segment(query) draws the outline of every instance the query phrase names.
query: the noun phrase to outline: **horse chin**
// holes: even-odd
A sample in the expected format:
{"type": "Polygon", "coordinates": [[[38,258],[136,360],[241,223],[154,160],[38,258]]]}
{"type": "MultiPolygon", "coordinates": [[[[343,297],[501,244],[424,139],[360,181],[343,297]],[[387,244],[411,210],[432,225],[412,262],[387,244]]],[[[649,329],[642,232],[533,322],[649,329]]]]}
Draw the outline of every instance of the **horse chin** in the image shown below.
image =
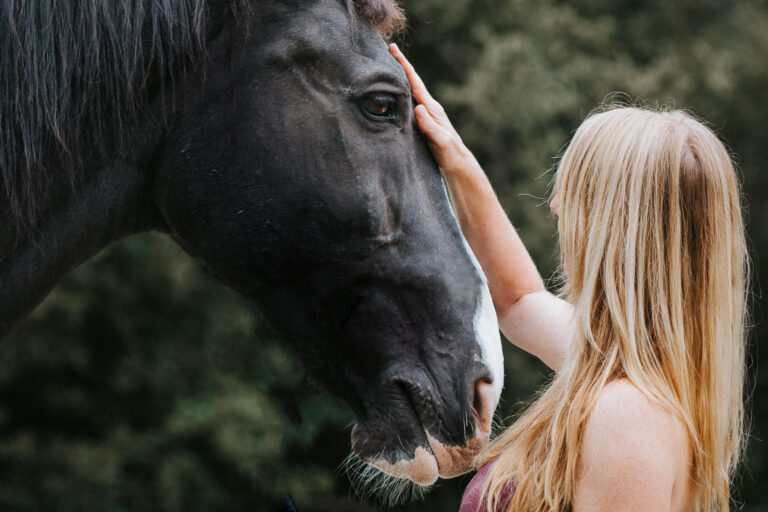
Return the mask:
{"type": "Polygon", "coordinates": [[[396,478],[407,479],[421,486],[429,486],[435,483],[440,475],[437,459],[429,450],[423,447],[417,447],[414,453],[414,458],[407,460],[399,460],[394,463],[389,462],[384,459],[375,459],[367,462],[387,474],[396,478]]]}
{"type": "Polygon", "coordinates": [[[436,461],[440,478],[452,478],[466,473],[474,469],[474,457],[488,444],[489,433],[484,433],[468,441],[465,446],[451,446],[441,443],[427,432],[427,436],[431,451],[436,461]]]}

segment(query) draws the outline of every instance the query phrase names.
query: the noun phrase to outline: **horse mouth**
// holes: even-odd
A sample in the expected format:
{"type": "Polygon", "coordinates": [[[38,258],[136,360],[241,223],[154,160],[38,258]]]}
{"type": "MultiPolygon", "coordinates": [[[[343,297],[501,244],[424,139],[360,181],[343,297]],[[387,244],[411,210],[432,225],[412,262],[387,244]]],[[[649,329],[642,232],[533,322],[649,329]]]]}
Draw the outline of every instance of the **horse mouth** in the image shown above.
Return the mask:
{"type": "Polygon", "coordinates": [[[429,486],[435,483],[438,478],[452,478],[466,473],[474,469],[474,458],[487,444],[490,433],[490,420],[486,421],[473,411],[473,436],[466,440],[456,440],[449,444],[438,440],[431,432],[439,430],[439,420],[431,400],[425,398],[425,393],[417,386],[405,386],[400,384],[401,389],[409,389],[404,394],[407,404],[407,421],[414,423],[418,427],[412,432],[416,446],[410,453],[398,448],[393,454],[382,450],[373,455],[364,447],[368,444],[376,444],[376,439],[372,437],[371,432],[380,432],[396,425],[386,425],[370,428],[366,423],[355,425],[352,432],[352,441],[353,451],[358,458],[392,477],[409,480],[421,486],[429,486]]]}
{"type": "Polygon", "coordinates": [[[474,458],[487,444],[489,437],[488,433],[483,433],[468,440],[464,446],[452,446],[444,444],[433,437],[430,433],[425,431],[424,434],[427,440],[427,446],[417,446],[410,457],[404,456],[394,461],[381,457],[366,457],[356,453],[360,459],[390,476],[411,481],[421,486],[431,486],[440,478],[452,478],[466,473],[474,469],[474,458]]]}

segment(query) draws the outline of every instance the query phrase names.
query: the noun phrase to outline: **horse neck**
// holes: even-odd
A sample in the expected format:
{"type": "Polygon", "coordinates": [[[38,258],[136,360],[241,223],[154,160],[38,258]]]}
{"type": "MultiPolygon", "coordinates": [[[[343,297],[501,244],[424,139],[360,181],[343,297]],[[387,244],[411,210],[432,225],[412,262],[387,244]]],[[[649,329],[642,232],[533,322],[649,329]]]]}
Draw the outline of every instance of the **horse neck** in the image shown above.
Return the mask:
{"type": "Polygon", "coordinates": [[[62,184],[60,189],[69,191],[59,195],[54,194],[40,208],[42,214],[36,227],[23,235],[7,232],[0,233],[0,334],[1,339],[39,303],[65,274],[91,257],[110,243],[131,234],[158,227],[158,215],[151,201],[152,195],[148,187],[147,172],[135,165],[119,161],[90,174],[74,188],[62,184]]]}

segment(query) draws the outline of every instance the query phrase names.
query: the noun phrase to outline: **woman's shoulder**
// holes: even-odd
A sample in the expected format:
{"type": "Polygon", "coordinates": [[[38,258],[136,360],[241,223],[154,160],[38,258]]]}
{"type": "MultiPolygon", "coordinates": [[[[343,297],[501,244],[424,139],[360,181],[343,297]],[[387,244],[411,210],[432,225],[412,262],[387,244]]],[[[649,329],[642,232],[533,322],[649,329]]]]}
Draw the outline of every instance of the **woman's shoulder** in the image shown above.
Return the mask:
{"type": "Polygon", "coordinates": [[[688,439],[684,425],[674,412],[653,400],[626,378],[608,383],[601,391],[594,407],[590,413],[583,434],[579,460],[579,470],[576,500],[584,502],[611,503],[620,508],[643,502],[650,510],[669,510],[670,504],[677,501],[676,496],[687,482],[689,453],[688,439]]]}
{"type": "Polygon", "coordinates": [[[671,410],[649,396],[627,378],[610,381],[600,392],[594,407],[590,413],[586,429],[601,430],[603,434],[607,434],[616,429],[620,429],[623,433],[622,437],[634,434],[638,435],[649,441],[652,436],[671,441],[687,440],[685,427],[681,419],[671,410]]]}

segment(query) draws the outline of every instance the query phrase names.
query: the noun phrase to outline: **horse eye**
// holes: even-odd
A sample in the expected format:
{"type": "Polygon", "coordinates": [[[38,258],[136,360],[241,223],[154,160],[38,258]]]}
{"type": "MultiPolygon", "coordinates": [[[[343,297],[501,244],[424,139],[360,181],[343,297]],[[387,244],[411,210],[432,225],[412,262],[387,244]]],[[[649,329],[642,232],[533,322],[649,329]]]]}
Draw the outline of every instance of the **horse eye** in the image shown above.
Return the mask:
{"type": "Polygon", "coordinates": [[[396,98],[392,94],[382,93],[373,93],[363,98],[362,105],[364,112],[374,119],[381,120],[390,119],[394,117],[394,110],[396,103],[396,98]]]}

